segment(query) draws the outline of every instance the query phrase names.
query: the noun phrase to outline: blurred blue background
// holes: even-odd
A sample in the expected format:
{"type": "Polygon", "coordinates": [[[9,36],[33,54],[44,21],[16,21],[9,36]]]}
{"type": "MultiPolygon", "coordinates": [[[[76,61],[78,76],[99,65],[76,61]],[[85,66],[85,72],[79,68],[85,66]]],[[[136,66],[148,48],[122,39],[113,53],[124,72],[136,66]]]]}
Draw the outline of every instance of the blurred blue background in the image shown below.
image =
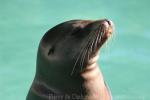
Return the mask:
{"type": "Polygon", "coordinates": [[[108,83],[113,95],[114,100],[150,100],[150,39],[150,1],[148,0],[52,0],[0,0],[0,96],[1,100],[24,100],[26,96],[30,86],[35,74],[36,60],[36,56],[39,42],[41,38],[47,30],[60,23],[68,20],[75,19],[98,19],[107,18],[112,20],[115,24],[116,30],[113,36],[110,40],[107,45],[104,46],[101,52],[101,56],[99,62],[106,81],[108,83]]]}

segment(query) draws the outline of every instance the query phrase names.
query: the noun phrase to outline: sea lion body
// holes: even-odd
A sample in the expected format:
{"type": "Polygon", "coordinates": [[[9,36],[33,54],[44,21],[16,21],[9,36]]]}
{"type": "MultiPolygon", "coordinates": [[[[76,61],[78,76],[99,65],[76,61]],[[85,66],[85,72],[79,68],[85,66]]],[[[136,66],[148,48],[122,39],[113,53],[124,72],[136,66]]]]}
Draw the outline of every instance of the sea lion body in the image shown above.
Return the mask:
{"type": "Polygon", "coordinates": [[[95,21],[91,20],[73,20],[62,23],[49,30],[43,37],[40,42],[40,43],[37,56],[37,61],[36,74],[33,82],[28,94],[27,99],[28,100],[111,100],[111,95],[104,81],[103,77],[99,68],[96,62],[98,58],[98,53],[100,48],[107,39],[112,32],[112,22],[108,20],[104,19],[105,20],[99,20],[95,21]]]}

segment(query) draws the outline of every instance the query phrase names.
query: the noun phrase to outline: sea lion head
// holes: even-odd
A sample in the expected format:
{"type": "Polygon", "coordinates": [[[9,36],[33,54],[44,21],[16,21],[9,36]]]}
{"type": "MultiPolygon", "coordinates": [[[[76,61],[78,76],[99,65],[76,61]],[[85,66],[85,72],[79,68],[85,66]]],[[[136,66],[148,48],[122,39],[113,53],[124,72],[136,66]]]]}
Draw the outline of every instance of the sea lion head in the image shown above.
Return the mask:
{"type": "MultiPolygon", "coordinates": [[[[47,32],[42,39],[40,43],[37,60],[37,68],[37,72],[39,69],[41,74],[44,68],[40,68],[44,66],[47,72],[49,69],[54,72],[62,70],[65,71],[65,70],[72,75],[76,73],[76,74],[81,72],[87,65],[92,64],[91,59],[95,57],[100,49],[101,47],[109,37],[111,34],[113,30],[113,26],[112,21],[105,19],[101,20],[73,20],[62,23],[54,27],[47,32]],[[54,70],[55,68],[56,69],[58,70],[54,70]]],[[[44,70],[43,74],[47,73],[44,70]]]]}

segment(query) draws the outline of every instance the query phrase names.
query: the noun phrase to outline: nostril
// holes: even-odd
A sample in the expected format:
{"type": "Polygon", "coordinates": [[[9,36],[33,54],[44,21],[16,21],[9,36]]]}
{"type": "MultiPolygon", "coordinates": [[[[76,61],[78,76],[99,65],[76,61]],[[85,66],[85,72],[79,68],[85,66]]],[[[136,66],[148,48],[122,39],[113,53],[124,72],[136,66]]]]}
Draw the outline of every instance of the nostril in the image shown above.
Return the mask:
{"type": "Polygon", "coordinates": [[[111,25],[111,24],[110,20],[106,19],[103,20],[110,25],[111,25]]]}
{"type": "Polygon", "coordinates": [[[106,20],[108,24],[112,26],[113,24],[114,23],[110,20],[106,20]]]}
{"type": "Polygon", "coordinates": [[[109,20],[108,19],[107,21],[110,26],[111,24],[109,20]]]}
{"type": "Polygon", "coordinates": [[[109,28],[110,24],[109,26],[108,20],[104,20],[102,24],[105,28],[109,28]]]}

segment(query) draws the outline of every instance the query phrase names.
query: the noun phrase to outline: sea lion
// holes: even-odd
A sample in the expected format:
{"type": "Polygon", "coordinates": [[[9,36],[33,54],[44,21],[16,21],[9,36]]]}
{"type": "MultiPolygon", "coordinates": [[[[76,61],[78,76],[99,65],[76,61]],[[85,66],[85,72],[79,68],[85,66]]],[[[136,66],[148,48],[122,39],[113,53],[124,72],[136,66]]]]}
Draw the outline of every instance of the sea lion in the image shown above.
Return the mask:
{"type": "Polygon", "coordinates": [[[109,37],[113,30],[113,26],[112,21],[105,19],[100,20],[75,20],[67,21],[56,26],[49,30],[43,37],[40,42],[37,57],[37,61],[36,74],[31,87],[27,96],[26,100],[111,100],[111,95],[105,83],[101,72],[97,63],[98,58],[99,56],[99,52],[101,47],[109,37]]]}

